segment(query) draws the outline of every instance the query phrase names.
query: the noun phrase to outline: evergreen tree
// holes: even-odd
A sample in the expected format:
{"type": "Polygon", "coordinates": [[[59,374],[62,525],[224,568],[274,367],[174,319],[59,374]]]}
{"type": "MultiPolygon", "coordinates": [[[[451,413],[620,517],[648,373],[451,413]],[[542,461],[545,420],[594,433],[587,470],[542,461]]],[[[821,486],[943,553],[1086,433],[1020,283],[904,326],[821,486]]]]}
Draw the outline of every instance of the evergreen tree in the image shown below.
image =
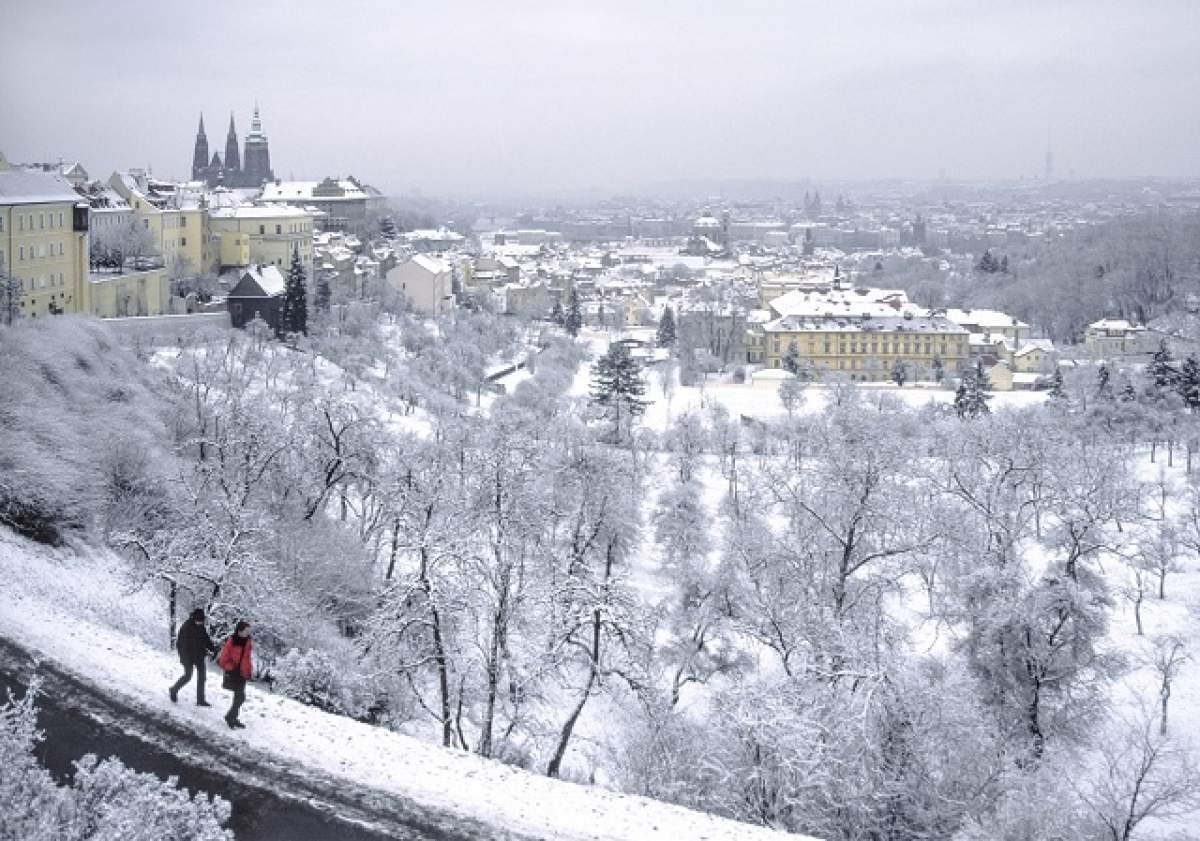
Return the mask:
{"type": "Polygon", "coordinates": [[[583,322],[577,290],[573,286],[570,295],[568,308],[564,322],[564,326],[569,335],[573,337],[578,335],[583,322]]]}
{"type": "Polygon", "coordinates": [[[935,355],[931,363],[933,376],[936,382],[941,383],[944,379],[945,374],[944,369],[944,364],[940,357],[940,356],[935,355]]]}
{"type": "Polygon", "coordinates": [[[646,388],[640,365],[630,354],[628,346],[620,342],[610,344],[606,354],[593,365],[591,397],[594,402],[608,410],[613,420],[616,433],[620,435],[623,419],[629,420],[642,414],[649,403],[643,399],[646,388]]]}
{"type": "Polygon", "coordinates": [[[1172,364],[1173,360],[1168,344],[1165,339],[1160,342],[1160,348],[1155,352],[1147,372],[1150,377],[1153,388],[1160,393],[1174,388],[1178,377],[1178,373],[1172,364]]]}
{"type": "Polygon", "coordinates": [[[283,333],[307,334],[307,273],[300,257],[297,244],[294,248],[291,264],[286,281],[281,321],[281,329],[283,333]]]}
{"type": "Polygon", "coordinates": [[[1200,364],[1194,356],[1189,355],[1184,361],[1180,369],[1177,382],[1178,391],[1189,411],[1194,412],[1200,407],[1200,364]]]}
{"type": "Polygon", "coordinates": [[[1112,388],[1110,381],[1111,377],[1107,363],[1101,363],[1097,371],[1096,393],[1098,398],[1105,399],[1110,399],[1113,397],[1112,388]]]}
{"type": "Polygon", "coordinates": [[[1050,400],[1057,402],[1067,402],[1067,395],[1064,386],[1064,382],[1062,372],[1060,367],[1056,365],[1052,374],[1049,395],[1050,400]]]}
{"type": "Polygon", "coordinates": [[[550,320],[555,324],[561,327],[565,325],[565,314],[561,303],[562,302],[556,299],[553,304],[550,315],[550,320]]]}
{"type": "Polygon", "coordinates": [[[328,312],[331,304],[331,289],[329,280],[329,276],[327,272],[321,272],[318,277],[317,286],[314,302],[315,308],[320,312],[328,312]]]}
{"type": "Polygon", "coordinates": [[[21,299],[23,295],[23,284],[20,279],[12,275],[0,263],[0,325],[11,325],[21,318],[21,299]]]}
{"type": "Polygon", "coordinates": [[[998,270],[999,265],[989,249],[985,251],[976,267],[978,271],[986,273],[993,273],[998,270]]]}
{"type": "Polygon", "coordinates": [[[1007,255],[1004,255],[1001,259],[999,266],[999,271],[1004,274],[1009,274],[1009,259],[1007,255]]]}
{"type": "Polygon", "coordinates": [[[674,316],[672,308],[669,305],[665,307],[659,322],[657,332],[657,343],[659,347],[673,347],[676,340],[676,328],[674,316]]]}
{"type": "Polygon", "coordinates": [[[798,375],[801,367],[801,360],[798,347],[793,339],[789,344],[782,360],[782,364],[785,370],[794,375],[798,375]]]}
{"type": "Polygon", "coordinates": [[[974,418],[989,413],[990,409],[987,403],[989,398],[990,382],[986,372],[983,368],[982,361],[977,361],[975,366],[969,368],[964,371],[955,397],[954,406],[959,417],[964,419],[974,418]]]}
{"type": "Polygon", "coordinates": [[[383,237],[387,239],[393,239],[397,234],[396,224],[390,215],[385,215],[380,221],[380,231],[383,237]]]}
{"type": "Polygon", "coordinates": [[[908,378],[908,366],[903,360],[897,359],[893,364],[890,374],[891,379],[895,382],[898,387],[903,387],[908,378]]]}

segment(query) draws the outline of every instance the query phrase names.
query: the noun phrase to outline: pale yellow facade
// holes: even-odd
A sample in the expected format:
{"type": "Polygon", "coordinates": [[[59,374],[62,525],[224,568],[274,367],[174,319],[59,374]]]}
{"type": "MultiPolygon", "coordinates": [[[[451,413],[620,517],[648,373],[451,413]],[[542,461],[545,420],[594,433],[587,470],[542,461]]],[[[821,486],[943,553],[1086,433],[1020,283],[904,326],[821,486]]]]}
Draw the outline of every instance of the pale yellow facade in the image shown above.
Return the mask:
{"type": "Polygon", "coordinates": [[[275,265],[285,272],[291,264],[293,249],[298,249],[303,265],[310,271],[312,267],[313,222],[311,215],[300,209],[288,206],[226,208],[212,211],[209,218],[209,226],[213,236],[220,241],[221,266],[275,265]]]}
{"type": "Polygon", "coordinates": [[[76,210],[81,201],[66,182],[48,173],[14,169],[0,156],[0,265],[22,284],[21,314],[30,319],[58,313],[87,312],[88,216],[86,205],[76,210]]]}
{"type": "Polygon", "coordinates": [[[156,268],[151,270],[121,274],[109,273],[93,273],[88,280],[90,304],[88,312],[98,317],[105,318],[164,315],[172,312],[171,304],[170,281],[166,268],[156,268]]]}
{"type": "Polygon", "coordinates": [[[855,381],[887,381],[896,361],[901,360],[908,365],[910,379],[932,375],[935,358],[940,360],[945,376],[953,376],[966,363],[968,354],[968,333],[951,324],[937,324],[924,329],[861,329],[851,323],[822,325],[818,322],[807,328],[789,329],[785,326],[756,326],[748,331],[746,345],[748,362],[761,364],[769,368],[782,369],[790,347],[794,342],[800,362],[810,365],[818,373],[840,373],[855,381]]]}

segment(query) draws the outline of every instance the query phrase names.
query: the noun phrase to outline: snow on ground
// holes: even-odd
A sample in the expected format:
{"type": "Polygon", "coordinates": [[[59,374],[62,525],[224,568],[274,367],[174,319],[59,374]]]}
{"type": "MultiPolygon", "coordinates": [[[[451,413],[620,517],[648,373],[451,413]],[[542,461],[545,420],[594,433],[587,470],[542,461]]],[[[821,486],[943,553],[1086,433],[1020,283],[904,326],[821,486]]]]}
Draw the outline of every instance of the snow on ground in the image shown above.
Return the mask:
{"type": "Polygon", "coordinates": [[[221,720],[219,676],[209,675],[217,706],[207,709],[169,702],[166,689],[180,672],[175,654],[146,642],[165,627],[164,607],[147,593],[131,594],[119,572],[119,562],[111,557],[46,549],[0,529],[0,579],[7,582],[0,594],[0,634],[135,706],[173,715],[204,738],[242,741],[282,762],[293,763],[329,775],[332,786],[343,780],[520,833],[564,840],[669,839],[673,841],[747,841],[786,837],[782,834],[643,798],[556,780],[333,715],[263,691],[252,683],[242,715],[249,729],[231,733],[221,720]]]}
{"type": "MultiPolygon", "coordinates": [[[[702,412],[712,405],[723,405],[734,418],[742,415],[760,420],[782,417],[786,412],[778,394],[778,379],[743,384],[720,381],[714,374],[706,382],[691,386],[679,385],[677,370],[669,400],[664,392],[659,367],[649,367],[644,372],[647,386],[645,398],[650,404],[641,419],[641,426],[662,433],[673,419],[688,412],[702,412]]],[[[931,402],[951,404],[955,395],[954,389],[932,387],[928,384],[914,384],[898,387],[891,383],[867,383],[858,386],[865,401],[875,401],[884,397],[895,398],[910,407],[919,408],[931,402]]],[[[1016,408],[1037,405],[1045,401],[1047,392],[992,392],[989,404],[993,409],[1016,408]]],[[[806,388],[802,413],[818,413],[828,404],[831,388],[820,384],[812,384],[806,388]]],[[[578,338],[591,348],[593,360],[606,352],[612,335],[604,331],[584,329],[578,338]]],[[[568,393],[574,396],[588,396],[591,380],[591,362],[583,362],[568,393]]]]}

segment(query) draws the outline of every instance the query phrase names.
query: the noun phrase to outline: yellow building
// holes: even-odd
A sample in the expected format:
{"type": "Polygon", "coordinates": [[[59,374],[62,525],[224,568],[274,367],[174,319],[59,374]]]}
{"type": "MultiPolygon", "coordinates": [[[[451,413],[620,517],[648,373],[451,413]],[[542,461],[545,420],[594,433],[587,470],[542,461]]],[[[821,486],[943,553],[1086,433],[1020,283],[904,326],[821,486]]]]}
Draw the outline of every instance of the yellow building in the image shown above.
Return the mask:
{"type": "Polygon", "coordinates": [[[89,212],[87,204],[59,174],[11,166],[0,153],[0,266],[22,283],[21,313],[32,318],[63,312],[88,312],[87,288],[89,212]]]}
{"type": "Polygon", "coordinates": [[[1138,353],[1153,349],[1153,341],[1147,341],[1145,328],[1121,319],[1102,319],[1091,324],[1086,328],[1084,340],[1085,348],[1096,356],[1108,356],[1138,353]]]}
{"type": "Polygon", "coordinates": [[[147,270],[120,274],[113,272],[98,272],[91,274],[88,281],[90,305],[88,312],[98,317],[105,318],[166,315],[172,313],[170,282],[166,268],[155,268],[147,270]]]}
{"type": "Polygon", "coordinates": [[[749,329],[747,339],[747,360],[771,368],[784,368],[787,355],[793,346],[799,363],[811,365],[818,374],[841,373],[856,381],[883,381],[888,379],[897,360],[907,364],[911,380],[932,377],[938,359],[946,376],[953,376],[968,359],[967,331],[942,317],[905,315],[895,316],[803,316],[789,315],[749,329]]]}
{"type": "Polygon", "coordinates": [[[313,224],[312,216],[302,209],[287,205],[243,206],[213,209],[209,214],[209,227],[213,238],[219,241],[221,266],[274,265],[285,271],[290,265],[294,248],[298,249],[302,263],[311,273],[312,265],[313,224]]]}

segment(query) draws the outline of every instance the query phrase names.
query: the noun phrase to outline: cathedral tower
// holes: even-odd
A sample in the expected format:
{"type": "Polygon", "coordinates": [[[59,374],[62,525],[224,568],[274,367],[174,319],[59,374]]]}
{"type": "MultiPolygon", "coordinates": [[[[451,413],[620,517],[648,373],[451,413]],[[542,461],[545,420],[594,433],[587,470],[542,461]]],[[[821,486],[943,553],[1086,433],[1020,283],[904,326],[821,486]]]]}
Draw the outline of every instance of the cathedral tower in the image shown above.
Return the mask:
{"type": "Polygon", "coordinates": [[[204,179],[206,175],[205,170],[209,163],[208,146],[202,113],[199,120],[199,126],[195,141],[192,169],[192,180],[198,180],[204,179]]]}
{"type": "Polygon", "coordinates": [[[233,114],[231,113],[228,133],[227,135],[224,161],[227,181],[236,179],[241,169],[241,164],[237,137],[234,122],[233,114]]]}
{"type": "Polygon", "coordinates": [[[254,109],[251,125],[251,129],[245,141],[244,164],[244,179],[247,186],[260,186],[263,182],[275,179],[270,165],[268,140],[262,129],[258,106],[256,102],[254,109]]]}

